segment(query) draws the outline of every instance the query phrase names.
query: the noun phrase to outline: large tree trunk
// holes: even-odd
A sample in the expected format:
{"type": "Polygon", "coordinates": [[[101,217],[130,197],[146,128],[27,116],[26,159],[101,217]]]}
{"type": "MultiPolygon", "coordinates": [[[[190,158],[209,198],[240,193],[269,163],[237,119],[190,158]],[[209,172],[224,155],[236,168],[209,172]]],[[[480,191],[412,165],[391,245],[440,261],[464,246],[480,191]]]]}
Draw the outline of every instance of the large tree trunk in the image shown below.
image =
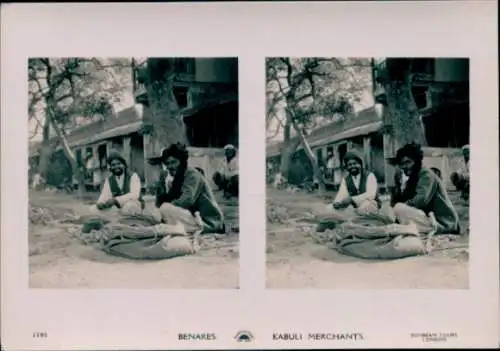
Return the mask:
{"type": "Polygon", "coordinates": [[[311,148],[307,140],[303,130],[301,130],[294,122],[293,125],[298,134],[303,148],[313,168],[313,173],[314,177],[318,182],[319,190],[318,188],[320,194],[324,194],[326,190],[325,182],[324,181],[324,177],[320,169],[317,158],[311,148]]]}
{"type": "Polygon", "coordinates": [[[41,188],[45,186],[45,181],[47,174],[51,156],[54,150],[54,146],[50,142],[50,118],[45,118],[43,129],[43,135],[42,144],[39,150],[39,161],[37,169],[37,172],[40,176],[42,180],[42,184],[40,184],[41,188]]]}
{"type": "Polygon", "coordinates": [[[279,171],[288,181],[290,171],[291,163],[291,159],[297,148],[300,144],[300,139],[296,138],[297,139],[292,139],[291,133],[292,125],[292,119],[287,114],[287,118],[284,127],[284,137],[282,147],[280,151],[280,166],[279,171]]]}
{"type": "Polygon", "coordinates": [[[384,124],[389,127],[387,133],[392,140],[394,150],[408,143],[420,143],[423,147],[427,145],[425,134],[424,126],[412,93],[412,59],[388,59],[386,63],[387,67],[387,71],[383,81],[386,94],[386,109],[384,113],[384,124]]]}
{"type": "Polygon", "coordinates": [[[280,157],[280,166],[279,171],[287,180],[289,177],[290,169],[291,165],[291,161],[292,157],[300,143],[300,139],[296,139],[292,140],[287,141],[289,142],[284,142],[281,150],[280,157]]]}
{"type": "Polygon", "coordinates": [[[149,112],[146,116],[146,122],[152,126],[152,136],[163,148],[173,143],[179,142],[187,144],[187,140],[184,122],[180,113],[179,108],[173,90],[173,82],[174,76],[171,59],[159,59],[153,58],[147,60],[147,73],[148,77],[146,87],[148,95],[149,107],[149,112]]]}
{"type": "Polygon", "coordinates": [[[410,86],[407,82],[394,82],[386,85],[387,103],[385,114],[385,125],[390,126],[390,132],[394,142],[394,147],[397,149],[408,143],[418,143],[423,146],[427,145],[424,128],[418,109],[411,93],[410,86]]]}
{"type": "Polygon", "coordinates": [[[79,168],[77,163],[76,158],[70,147],[65,135],[61,129],[54,120],[50,108],[46,108],[46,118],[49,119],[50,123],[52,127],[56,133],[62,145],[64,154],[68,161],[70,162],[72,170],[76,176],[79,185],[78,188],[78,196],[83,199],[85,191],[85,182],[84,175],[79,168]]]}
{"type": "MultiPolygon", "coordinates": [[[[381,101],[385,106],[383,115],[384,125],[384,157],[388,161],[394,158],[398,149],[408,143],[419,143],[422,147],[427,145],[424,126],[411,90],[412,86],[411,67],[412,63],[411,59],[387,59],[386,64],[386,71],[382,74],[380,82],[383,84],[385,92],[385,101],[381,101]]],[[[394,167],[391,167],[386,164],[385,169],[385,176],[386,188],[391,189],[394,185],[394,167]]]]}

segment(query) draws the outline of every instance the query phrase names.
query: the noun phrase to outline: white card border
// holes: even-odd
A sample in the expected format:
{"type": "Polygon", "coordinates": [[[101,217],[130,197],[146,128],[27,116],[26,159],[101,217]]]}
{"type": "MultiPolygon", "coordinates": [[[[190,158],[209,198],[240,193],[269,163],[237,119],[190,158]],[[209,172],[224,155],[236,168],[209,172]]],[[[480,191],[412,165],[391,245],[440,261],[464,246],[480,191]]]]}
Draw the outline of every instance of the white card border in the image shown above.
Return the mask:
{"type": "Polygon", "coordinates": [[[409,333],[420,331],[454,331],[461,336],[442,345],[446,347],[493,347],[498,345],[498,163],[497,4],[491,1],[449,2],[408,3],[314,3],[102,4],[9,4],[2,6],[1,106],[2,282],[2,344],[8,349],[168,348],[242,348],[421,347],[440,346],[423,344],[409,337],[409,333]],[[241,175],[240,291],[151,290],[28,290],[26,199],[27,185],[26,60],[28,56],[239,56],[241,175]],[[265,291],[265,202],[264,59],[270,56],[458,56],[471,58],[471,200],[470,289],[461,291],[398,290],[265,291]],[[270,341],[272,331],[362,331],[367,336],[363,342],[330,344],[278,343],[270,341]],[[183,343],[176,340],[175,334],[182,331],[217,332],[218,340],[208,343],[183,343]],[[238,330],[251,330],[256,339],[249,345],[237,344],[233,338],[238,330]],[[31,332],[39,330],[47,331],[50,337],[44,341],[31,339],[31,332]]]}

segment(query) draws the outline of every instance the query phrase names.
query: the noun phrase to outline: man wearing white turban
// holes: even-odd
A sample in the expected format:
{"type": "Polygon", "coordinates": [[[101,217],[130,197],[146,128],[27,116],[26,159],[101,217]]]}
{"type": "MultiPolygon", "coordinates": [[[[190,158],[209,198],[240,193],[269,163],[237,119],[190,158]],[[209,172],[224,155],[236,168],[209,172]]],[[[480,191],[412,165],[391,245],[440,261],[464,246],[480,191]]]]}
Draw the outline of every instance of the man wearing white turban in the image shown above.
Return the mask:
{"type": "Polygon", "coordinates": [[[225,158],[222,163],[218,171],[215,172],[213,176],[213,180],[220,190],[224,191],[224,197],[229,198],[233,196],[237,197],[239,192],[238,159],[238,152],[235,146],[229,144],[224,147],[225,158]]]}

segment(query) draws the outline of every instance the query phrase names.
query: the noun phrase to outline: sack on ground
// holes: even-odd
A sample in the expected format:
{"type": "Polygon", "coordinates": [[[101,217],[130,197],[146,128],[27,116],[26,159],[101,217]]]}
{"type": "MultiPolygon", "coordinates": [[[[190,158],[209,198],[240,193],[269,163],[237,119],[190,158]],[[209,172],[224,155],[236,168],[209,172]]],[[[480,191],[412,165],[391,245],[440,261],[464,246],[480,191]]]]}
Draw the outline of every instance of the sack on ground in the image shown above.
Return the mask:
{"type": "Polygon", "coordinates": [[[343,254],[366,259],[395,259],[418,255],[425,253],[425,247],[414,224],[406,225],[395,224],[371,226],[349,222],[340,225],[335,229],[336,241],[336,249],[343,254]]]}
{"type": "Polygon", "coordinates": [[[120,223],[103,221],[102,218],[89,218],[83,225],[81,234],[81,238],[84,242],[95,244],[96,247],[110,254],[116,255],[131,259],[165,259],[192,254],[196,252],[196,248],[193,242],[193,237],[180,232],[168,231],[167,227],[174,229],[164,224],[157,224],[156,218],[146,215],[122,215],[120,219],[120,223]]]}
{"type": "Polygon", "coordinates": [[[126,241],[125,240],[108,242],[103,249],[109,253],[131,259],[148,259],[152,260],[159,259],[165,259],[193,254],[195,253],[195,249],[189,237],[183,236],[166,236],[160,239],[148,238],[138,240],[126,241]]]}

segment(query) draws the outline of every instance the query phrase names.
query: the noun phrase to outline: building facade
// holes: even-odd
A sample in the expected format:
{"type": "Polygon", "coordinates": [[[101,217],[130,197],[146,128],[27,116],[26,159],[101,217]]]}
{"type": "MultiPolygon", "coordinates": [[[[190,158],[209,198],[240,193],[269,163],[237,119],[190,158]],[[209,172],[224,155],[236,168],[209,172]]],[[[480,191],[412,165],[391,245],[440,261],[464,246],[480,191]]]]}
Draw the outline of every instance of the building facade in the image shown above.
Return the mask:
{"type": "MultiPolygon", "coordinates": [[[[376,77],[387,75],[388,69],[393,74],[397,74],[398,67],[402,67],[410,77],[411,92],[415,101],[424,129],[427,146],[424,150],[424,162],[427,166],[439,169],[446,185],[450,185],[449,177],[453,171],[464,166],[460,148],[469,143],[470,122],[469,73],[469,58],[383,58],[375,60],[374,68],[374,97],[377,102],[386,100],[384,88],[376,77]]],[[[394,156],[398,146],[390,133],[384,132],[384,158],[390,161],[394,156]]],[[[391,188],[395,169],[386,162],[385,178],[387,179],[386,185],[391,188]]],[[[384,120],[384,125],[386,126],[391,123],[384,120]]]]}
{"type": "MultiPolygon", "coordinates": [[[[178,77],[174,85],[174,94],[187,130],[191,164],[202,169],[207,175],[213,173],[223,159],[223,146],[229,143],[238,146],[238,59],[200,58],[177,58],[173,60],[178,77]]],[[[87,168],[86,187],[99,188],[107,176],[107,156],[111,150],[116,149],[121,151],[127,160],[130,168],[140,176],[144,188],[146,189],[153,185],[158,178],[159,165],[151,164],[150,160],[158,157],[164,145],[159,145],[143,128],[148,111],[148,100],[144,82],[140,80],[134,69],[134,93],[136,101],[135,105],[119,112],[114,116],[109,116],[101,121],[80,127],[69,134],[67,138],[79,166],[87,168]]],[[[40,143],[30,145],[30,165],[36,166],[40,143]]],[[[56,147],[55,153],[62,153],[61,147],[56,147]]]]}
{"type": "MultiPolygon", "coordinates": [[[[420,58],[404,60],[412,60],[412,92],[422,119],[428,146],[424,148],[424,164],[439,170],[446,185],[451,186],[449,179],[452,172],[464,167],[460,148],[469,143],[469,59],[442,58],[436,59],[420,58]]],[[[398,146],[385,131],[384,109],[378,103],[373,106],[347,118],[342,122],[334,122],[312,131],[306,138],[319,160],[324,160],[330,151],[334,156],[335,176],[326,182],[338,186],[344,174],[342,163],[344,153],[355,148],[364,155],[367,168],[374,172],[382,188],[388,189],[393,185],[394,169],[388,161],[392,159],[398,146]]],[[[373,60],[373,92],[375,101],[384,101],[385,88],[379,83],[377,77],[385,73],[387,66],[400,59],[390,59],[385,58],[373,60]]],[[[292,161],[292,165],[301,164],[299,173],[312,174],[312,167],[308,165],[309,161],[300,145],[292,161]]],[[[275,143],[267,147],[267,159],[276,172],[279,163],[282,143],[275,143]]],[[[297,183],[302,177],[291,176],[297,183]]]]}
{"type": "MultiPolygon", "coordinates": [[[[238,58],[170,58],[169,63],[174,67],[175,78],[173,84],[173,92],[186,128],[186,136],[188,141],[190,156],[189,162],[191,166],[202,169],[211,183],[211,176],[220,165],[224,156],[222,148],[229,143],[238,147],[238,135],[239,131],[238,114],[238,58]]],[[[157,164],[162,148],[168,145],[161,145],[152,135],[144,134],[145,177],[144,181],[146,185],[153,183],[159,177],[160,168],[157,164]]],[[[138,73],[136,80],[136,102],[141,105],[146,119],[149,111],[149,102],[144,82],[138,73]]]]}

